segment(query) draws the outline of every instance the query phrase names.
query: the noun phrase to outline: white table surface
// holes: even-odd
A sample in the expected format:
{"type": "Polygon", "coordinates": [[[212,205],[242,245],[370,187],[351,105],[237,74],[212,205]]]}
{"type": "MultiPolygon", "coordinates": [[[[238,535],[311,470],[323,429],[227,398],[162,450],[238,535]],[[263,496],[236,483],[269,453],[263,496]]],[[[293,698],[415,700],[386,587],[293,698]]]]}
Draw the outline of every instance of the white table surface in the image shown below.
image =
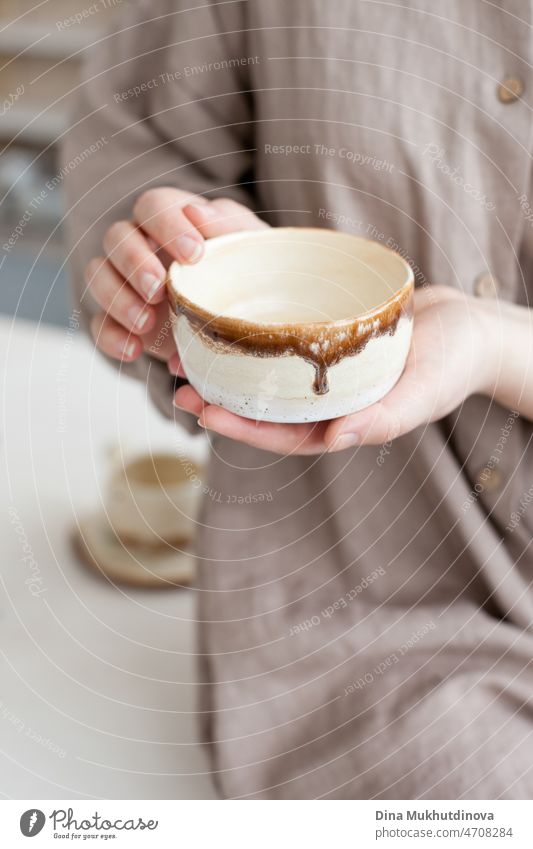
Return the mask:
{"type": "Polygon", "coordinates": [[[176,589],[156,591],[117,589],[80,565],[68,539],[78,517],[98,504],[104,491],[108,447],[118,443],[132,449],[171,448],[187,438],[173,423],[164,421],[145,398],[144,387],[121,376],[96,355],[81,333],[1,318],[0,327],[1,420],[0,435],[0,796],[11,798],[211,798],[215,795],[204,751],[199,745],[195,709],[197,696],[193,591],[176,589]],[[40,579],[40,595],[32,595],[26,582],[33,572],[40,579]],[[22,559],[25,553],[35,561],[32,567],[22,559]]]}

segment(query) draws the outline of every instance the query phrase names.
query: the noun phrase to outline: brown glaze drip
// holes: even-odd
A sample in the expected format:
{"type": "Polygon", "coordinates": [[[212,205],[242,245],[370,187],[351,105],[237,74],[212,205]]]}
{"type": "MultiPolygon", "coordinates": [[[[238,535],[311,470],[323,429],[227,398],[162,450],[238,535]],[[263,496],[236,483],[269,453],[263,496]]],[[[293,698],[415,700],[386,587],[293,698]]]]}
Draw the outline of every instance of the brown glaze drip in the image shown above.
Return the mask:
{"type": "Polygon", "coordinates": [[[413,285],[410,281],[394,296],[382,306],[357,318],[333,322],[322,322],[303,324],[259,324],[227,316],[218,316],[192,303],[185,297],[176,293],[169,278],[167,282],[167,289],[171,305],[177,315],[184,315],[196,332],[201,334],[206,343],[213,347],[220,353],[229,353],[228,349],[263,357],[295,355],[310,363],[315,369],[313,392],[318,396],[329,392],[328,369],[346,357],[353,356],[363,350],[370,340],[386,334],[394,335],[401,316],[411,317],[413,312],[413,285]]]}
{"type": "Polygon", "coordinates": [[[313,383],[313,392],[317,395],[323,395],[329,393],[329,387],[328,372],[327,368],[323,363],[321,364],[314,361],[308,360],[315,367],[315,377],[313,383]]]}

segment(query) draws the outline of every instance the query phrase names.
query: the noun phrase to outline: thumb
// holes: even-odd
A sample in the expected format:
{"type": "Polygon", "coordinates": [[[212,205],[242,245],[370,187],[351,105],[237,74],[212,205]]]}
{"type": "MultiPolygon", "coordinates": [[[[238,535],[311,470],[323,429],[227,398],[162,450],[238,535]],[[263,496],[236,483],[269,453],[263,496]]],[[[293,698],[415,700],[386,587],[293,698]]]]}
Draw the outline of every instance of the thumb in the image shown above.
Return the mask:
{"type": "Polygon", "coordinates": [[[427,386],[421,381],[416,379],[416,371],[407,370],[394,388],[380,401],[358,412],[332,421],[326,430],[325,441],[329,451],[334,451],[360,444],[375,445],[389,442],[409,432],[421,424],[430,420],[433,403],[427,386]]]}

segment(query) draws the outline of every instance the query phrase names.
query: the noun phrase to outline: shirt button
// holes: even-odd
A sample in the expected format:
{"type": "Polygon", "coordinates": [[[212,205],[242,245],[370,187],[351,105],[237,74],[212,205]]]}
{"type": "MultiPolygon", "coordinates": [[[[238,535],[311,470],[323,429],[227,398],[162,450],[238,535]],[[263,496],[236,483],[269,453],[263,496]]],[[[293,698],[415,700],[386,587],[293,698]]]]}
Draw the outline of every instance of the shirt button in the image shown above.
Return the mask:
{"type": "Polygon", "coordinates": [[[493,492],[501,488],[503,482],[503,478],[502,474],[497,467],[492,467],[486,466],[480,469],[476,477],[476,482],[484,491],[493,492]]]}
{"type": "Polygon", "coordinates": [[[520,98],[524,91],[524,83],[517,77],[508,77],[499,84],[497,90],[497,94],[500,101],[505,104],[514,102],[520,98]]]}
{"type": "Polygon", "coordinates": [[[500,284],[498,279],[493,275],[489,273],[482,273],[475,279],[474,290],[476,296],[486,298],[497,298],[500,290],[500,284]]]}

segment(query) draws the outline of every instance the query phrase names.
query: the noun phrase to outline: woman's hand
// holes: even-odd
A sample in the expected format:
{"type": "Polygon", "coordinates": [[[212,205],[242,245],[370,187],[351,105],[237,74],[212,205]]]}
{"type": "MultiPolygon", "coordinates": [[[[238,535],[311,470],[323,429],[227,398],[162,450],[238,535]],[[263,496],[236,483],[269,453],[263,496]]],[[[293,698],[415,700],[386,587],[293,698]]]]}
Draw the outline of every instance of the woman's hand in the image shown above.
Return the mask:
{"type": "Polygon", "coordinates": [[[420,426],[440,419],[455,409],[471,394],[489,392],[496,366],[491,351],[491,340],[485,324],[485,314],[478,301],[463,295],[450,287],[430,286],[415,292],[415,319],[412,345],[404,373],[392,391],[379,402],[357,413],[327,422],[299,424],[279,424],[245,419],[214,405],[206,405],[190,385],[182,387],[176,393],[175,404],[199,417],[199,425],[212,431],[262,449],[283,454],[311,454],[339,450],[361,444],[374,445],[388,442],[420,426]]]}
{"type": "Polygon", "coordinates": [[[204,239],[240,230],[259,229],[268,226],[245,207],[230,199],[207,200],[202,197],[172,188],[156,188],[143,193],[135,203],[132,220],[116,221],[106,232],[103,242],[104,256],[94,258],[88,263],[85,274],[88,287],[94,299],[103,310],[92,318],[91,331],[97,345],[107,355],[125,362],[135,361],[144,350],[169,363],[170,370],[179,374],[179,362],[172,334],[168,332],[169,309],[165,289],[166,268],[173,259],[187,264],[197,262],[204,253],[204,239]]]}

